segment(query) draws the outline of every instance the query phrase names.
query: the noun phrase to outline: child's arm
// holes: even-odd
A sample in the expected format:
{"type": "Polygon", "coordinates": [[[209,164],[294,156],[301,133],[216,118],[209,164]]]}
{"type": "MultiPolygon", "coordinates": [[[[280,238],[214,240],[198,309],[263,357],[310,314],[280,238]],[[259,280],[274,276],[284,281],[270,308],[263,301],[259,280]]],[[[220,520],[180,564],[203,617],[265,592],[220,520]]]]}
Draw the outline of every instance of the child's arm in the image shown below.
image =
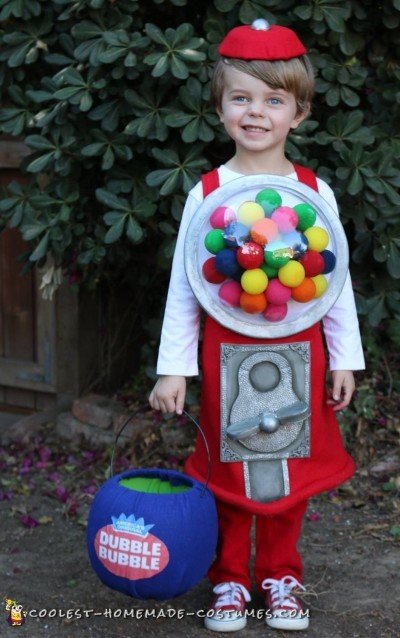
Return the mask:
{"type": "Polygon", "coordinates": [[[186,380],[185,376],[169,375],[159,377],[149,397],[149,402],[152,408],[156,410],[160,410],[164,413],[171,413],[175,412],[179,415],[181,415],[184,407],[186,388],[186,380]]]}
{"type": "Polygon", "coordinates": [[[326,403],[333,405],[333,410],[336,411],[344,409],[349,405],[355,389],[355,384],[353,372],[348,370],[333,370],[331,373],[332,376],[333,386],[329,393],[330,397],[326,403]]]}

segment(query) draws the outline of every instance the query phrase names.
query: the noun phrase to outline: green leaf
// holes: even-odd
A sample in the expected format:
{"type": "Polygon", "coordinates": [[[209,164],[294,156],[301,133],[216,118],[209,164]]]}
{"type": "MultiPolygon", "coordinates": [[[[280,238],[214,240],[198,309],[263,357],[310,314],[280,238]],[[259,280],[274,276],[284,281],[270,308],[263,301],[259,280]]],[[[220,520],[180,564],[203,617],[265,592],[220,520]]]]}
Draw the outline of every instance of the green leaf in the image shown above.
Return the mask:
{"type": "Polygon", "coordinates": [[[392,241],[390,244],[387,264],[387,268],[389,273],[393,278],[398,279],[400,278],[400,252],[396,245],[392,241]]]}
{"type": "Polygon", "coordinates": [[[127,225],[126,234],[130,240],[134,243],[140,242],[143,237],[143,231],[139,224],[134,220],[132,216],[130,216],[127,225]]]}
{"type": "Polygon", "coordinates": [[[42,171],[49,167],[54,160],[55,154],[52,152],[41,155],[35,159],[27,165],[27,171],[34,173],[37,173],[42,171]]]}
{"type": "Polygon", "coordinates": [[[36,248],[30,256],[29,259],[31,262],[37,261],[44,257],[47,251],[47,249],[49,241],[49,232],[46,232],[36,248]]]}
{"type": "Polygon", "coordinates": [[[118,198],[116,195],[105,189],[97,188],[95,192],[97,200],[109,208],[122,211],[126,211],[129,210],[129,205],[127,201],[123,199],[118,198]]]}
{"type": "Polygon", "coordinates": [[[107,244],[113,243],[120,239],[123,233],[125,225],[126,217],[124,216],[109,229],[105,236],[104,241],[107,244]]]}

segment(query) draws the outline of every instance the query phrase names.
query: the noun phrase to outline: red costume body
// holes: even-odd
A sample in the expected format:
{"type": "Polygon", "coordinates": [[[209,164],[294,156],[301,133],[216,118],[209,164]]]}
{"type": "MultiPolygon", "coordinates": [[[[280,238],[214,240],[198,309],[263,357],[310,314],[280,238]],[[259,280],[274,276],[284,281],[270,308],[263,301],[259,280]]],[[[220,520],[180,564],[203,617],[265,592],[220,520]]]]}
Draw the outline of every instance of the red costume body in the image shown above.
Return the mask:
{"type": "MultiPolygon", "coordinates": [[[[296,547],[308,498],[315,494],[332,488],[351,477],[355,468],[353,460],[344,449],[339,428],[332,407],[328,405],[325,384],[326,366],[324,349],[320,323],[300,332],[280,339],[256,339],[236,333],[220,325],[212,317],[206,316],[202,349],[202,375],[201,424],[208,442],[211,456],[211,474],[209,486],[218,500],[220,532],[220,542],[217,558],[210,570],[209,577],[214,584],[230,581],[238,582],[249,588],[248,562],[250,553],[250,531],[253,515],[257,516],[256,531],[256,543],[257,551],[255,570],[257,586],[266,577],[279,578],[290,573],[301,582],[302,564],[296,547]],[[267,345],[309,341],[311,356],[311,417],[310,458],[288,458],[290,494],[264,504],[246,497],[242,462],[221,462],[220,454],[220,344],[263,344],[267,345]]],[[[188,474],[199,480],[205,480],[207,475],[208,459],[202,442],[199,437],[195,451],[187,460],[185,469],[188,474]]],[[[315,175],[312,171],[296,165],[295,169],[299,180],[318,191],[315,175]]],[[[219,186],[217,170],[202,177],[204,197],[219,186]]]]}

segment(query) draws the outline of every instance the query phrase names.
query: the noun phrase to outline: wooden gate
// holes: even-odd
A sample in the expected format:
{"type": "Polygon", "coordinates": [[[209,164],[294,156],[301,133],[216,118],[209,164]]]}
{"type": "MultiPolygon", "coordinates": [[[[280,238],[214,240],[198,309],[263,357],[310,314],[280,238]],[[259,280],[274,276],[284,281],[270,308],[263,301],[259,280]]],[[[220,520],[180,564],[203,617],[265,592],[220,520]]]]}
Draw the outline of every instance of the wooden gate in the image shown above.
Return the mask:
{"type": "MultiPolygon", "coordinates": [[[[0,403],[34,409],[41,409],[54,403],[54,395],[56,391],[55,356],[55,304],[42,299],[39,292],[40,276],[37,270],[33,269],[27,274],[21,274],[23,263],[17,259],[26,248],[18,230],[6,228],[0,234],[0,403]]],[[[18,167],[23,156],[30,152],[23,143],[2,137],[0,141],[0,181],[3,187],[13,181],[23,181],[18,167]]]]}

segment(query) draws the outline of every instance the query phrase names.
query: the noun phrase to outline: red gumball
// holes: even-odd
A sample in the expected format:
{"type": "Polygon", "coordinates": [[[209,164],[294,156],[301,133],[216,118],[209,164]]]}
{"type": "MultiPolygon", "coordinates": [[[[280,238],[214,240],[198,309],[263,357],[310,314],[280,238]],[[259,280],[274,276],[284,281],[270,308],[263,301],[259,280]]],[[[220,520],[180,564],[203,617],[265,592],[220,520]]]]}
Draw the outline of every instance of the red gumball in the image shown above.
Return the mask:
{"type": "Polygon", "coordinates": [[[258,244],[254,242],[247,242],[242,245],[238,250],[236,254],[237,260],[239,264],[242,268],[248,269],[252,269],[259,268],[264,262],[264,251],[262,247],[258,244]]]}
{"type": "Polygon", "coordinates": [[[214,284],[218,284],[222,282],[226,279],[226,276],[222,274],[216,269],[215,264],[215,257],[211,257],[204,262],[202,268],[202,272],[205,279],[210,283],[214,284]]]}
{"type": "Polygon", "coordinates": [[[308,250],[298,261],[303,265],[305,272],[306,277],[313,277],[323,273],[325,266],[324,258],[320,253],[314,250],[308,250]]]}

